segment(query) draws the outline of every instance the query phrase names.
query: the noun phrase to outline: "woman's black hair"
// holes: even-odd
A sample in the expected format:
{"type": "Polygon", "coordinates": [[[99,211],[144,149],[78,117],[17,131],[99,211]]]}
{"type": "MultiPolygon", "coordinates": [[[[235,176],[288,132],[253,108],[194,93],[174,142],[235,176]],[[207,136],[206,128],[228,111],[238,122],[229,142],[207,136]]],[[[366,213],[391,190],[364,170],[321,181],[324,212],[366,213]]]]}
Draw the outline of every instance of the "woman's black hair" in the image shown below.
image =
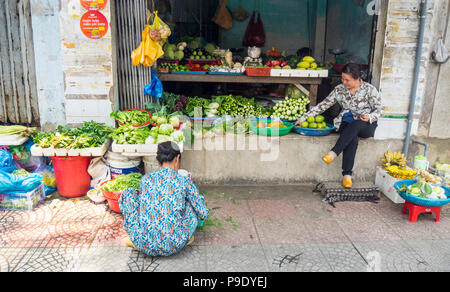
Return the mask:
{"type": "Polygon", "coordinates": [[[342,73],[345,73],[351,75],[353,79],[357,79],[361,78],[361,67],[359,64],[351,63],[347,63],[343,68],[342,73]]]}
{"type": "Polygon", "coordinates": [[[157,160],[161,165],[166,162],[172,162],[174,158],[181,154],[180,150],[177,144],[169,141],[158,144],[157,154],[156,158],[157,160]]]}

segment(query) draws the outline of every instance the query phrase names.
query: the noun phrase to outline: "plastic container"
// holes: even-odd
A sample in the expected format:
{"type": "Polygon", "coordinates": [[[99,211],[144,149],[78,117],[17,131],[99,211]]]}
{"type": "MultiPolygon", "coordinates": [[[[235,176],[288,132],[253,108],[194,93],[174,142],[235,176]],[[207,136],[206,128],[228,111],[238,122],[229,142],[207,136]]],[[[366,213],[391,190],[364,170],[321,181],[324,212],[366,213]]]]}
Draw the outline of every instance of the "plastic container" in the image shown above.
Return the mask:
{"type": "Polygon", "coordinates": [[[32,191],[26,193],[6,194],[0,194],[0,210],[21,210],[28,211],[32,210],[42,202],[45,198],[45,188],[43,182],[39,186],[32,191]]]}
{"type": "MultiPolygon", "coordinates": [[[[450,201],[450,189],[446,187],[442,187],[444,190],[447,197],[447,199],[439,199],[441,200],[422,198],[417,196],[409,195],[407,196],[405,192],[398,192],[399,195],[405,200],[416,205],[423,206],[432,207],[436,207],[443,206],[449,203],[450,201]]],[[[401,188],[404,183],[407,187],[417,182],[417,180],[402,180],[397,182],[394,186],[397,191],[401,188]]]]}
{"type": "Polygon", "coordinates": [[[159,169],[160,167],[156,159],[156,155],[151,155],[149,156],[145,156],[143,157],[143,161],[144,165],[145,173],[150,173],[159,169]]]}
{"type": "Polygon", "coordinates": [[[140,172],[141,157],[137,157],[131,158],[124,156],[124,155],[108,151],[106,155],[106,160],[109,167],[111,171],[111,177],[114,178],[118,176],[123,174],[127,174],[135,172],[140,172]]]}
{"type": "Polygon", "coordinates": [[[92,157],[77,156],[79,157],[67,157],[50,157],[53,163],[58,193],[64,197],[71,198],[84,196],[90,190],[91,177],[88,172],[88,168],[92,157]]]}
{"type": "MultiPolygon", "coordinates": [[[[287,127],[285,128],[278,128],[280,129],[274,128],[269,128],[257,127],[257,123],[256,121],[252,121],[250,125],[250,130],[254,132],[259,135],[270,136],[281,136],[289,134],[289,132],[293,129],[294,125],[288,122],[286,122],[280,121],[287,127]]],[[[270,120],[265,120],[265,122],[262,118],[260,121],[262,122],[269,123],[272,121],[270,120]]]]}
{"type": "Polygon", "coordinates": [[[111,192],[104,190],[103,185],[113,180],[109,180],[104,182],[100,185],[100,186],[103,196],[105,197],[108,202],[110,209],[118,213],[121,213],[121,210],[120,210],[118,201],[122,193],[123,192],[111,192]]]}
{"type": "Polygon", "coordinates": [[[245,67],[246,70],[245,73],[248,76],[270,76],[271,74],[271,67],[245,67]]]}
{"type": "Polygon", "coordinates": [[[329,124],[327,124],[328,129],[322,129],[306,128],[294,126],[294,130],[297,134],[309,136],[325,136],[330,134],[335,128],[333,125],[329,124]]]}

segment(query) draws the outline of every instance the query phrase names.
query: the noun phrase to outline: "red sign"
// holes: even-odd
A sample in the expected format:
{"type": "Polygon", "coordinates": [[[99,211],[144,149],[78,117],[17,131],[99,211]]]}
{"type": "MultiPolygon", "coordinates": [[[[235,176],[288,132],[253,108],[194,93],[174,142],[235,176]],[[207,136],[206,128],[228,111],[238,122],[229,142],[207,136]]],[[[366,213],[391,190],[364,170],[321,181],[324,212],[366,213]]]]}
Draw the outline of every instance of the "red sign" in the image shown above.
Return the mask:
{"type": "Polygon", "coordinates": [[[107,0],[80,0],[81,4],[85,9],[90,10],[100,10],[104,9],[107,3],[107,0]]]}
{"type": "Polygon", "coordinates": [[[92,39],[99,39],[106,35],[108,28],[108,22],[105,16],[101,13],[95,10],[90,10],[84,14],[81,18],[80,23],[80,27],[83,34],[92,39]]]}

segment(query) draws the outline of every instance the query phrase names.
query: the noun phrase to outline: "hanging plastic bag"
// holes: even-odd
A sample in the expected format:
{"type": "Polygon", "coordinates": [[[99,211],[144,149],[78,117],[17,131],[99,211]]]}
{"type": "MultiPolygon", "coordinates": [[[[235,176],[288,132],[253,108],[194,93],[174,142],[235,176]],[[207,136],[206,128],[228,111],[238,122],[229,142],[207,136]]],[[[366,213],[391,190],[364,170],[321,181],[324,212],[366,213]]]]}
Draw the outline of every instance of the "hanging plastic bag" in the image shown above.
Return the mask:
{"type": "Polygon", "coordinates": [[[11,173],[5,172],[7,171],[0,170],[0,194],[7,194],[26,193],[32,191],[38,187],[42,182],[43,176],[39,174],[31,174],[27,176],[23,176],[11,173]]]}
{"type": "Polygon", "coordinates": [[[252,47],[263,47],[265,42],[265,33],[263,25],[260,14],[258,11],[258,16],[256,22],[255,21],[256,11],[254,11],[251,17],[244,36],[243,42],[243,46],[252,47]]]}
{"type": "Polygon", "coordinates": [[[158,99],[163,97],[163,88],[162,84],[160,80],[156,74],[156,70],[154,68],[152,71],[151,82],[144,87],[144,93],[148,95],[152,96],[158,99]]]}
{"type": "Polygon", "coordinates": [[[219,6],[219,9],[216,15],[212,20],[214,22],[221,27],[227,30],[231,28],[233,23],[232,17],[228,10],[226,6],[227,2],[227,0],[221,0],[221,2],[219,6]]]}
{"type": "Polygon", "coordinates": [[[154,11],[155,17],[152,25],[149,24],[150,17],[148,14],[147,20],[147,24],[142,32],[142,41],[137,49],[134,50],[131,55],[132,63],[135,66],[144,65],[142,66],[148,67],[152,66],[157,59],[164,55],[164,52],[162,48],[162,45],[171,33],[169,26],[164,23],[158,16],[156,11],[154,11]]]}

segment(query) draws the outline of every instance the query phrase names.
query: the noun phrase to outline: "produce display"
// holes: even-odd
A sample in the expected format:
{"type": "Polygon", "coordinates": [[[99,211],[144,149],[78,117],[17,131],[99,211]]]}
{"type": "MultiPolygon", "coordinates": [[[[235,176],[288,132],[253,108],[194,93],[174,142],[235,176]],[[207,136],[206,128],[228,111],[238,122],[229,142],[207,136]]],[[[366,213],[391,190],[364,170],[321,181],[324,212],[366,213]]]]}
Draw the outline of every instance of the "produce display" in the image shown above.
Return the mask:
{"type": "Polygon", "coordinates": [[[251,123],[250,119],[229,117],[220,118],[213,123],[212,125],[204,126],[198,129],[194,127],[192,134],[194,138],[204,138],[217,136],[221,136],[227,134],[245,134],[249,132],[250,128],[250,123],[251,123]]]}
{"type": "Polygon", "coordinates": [[[330,129],[324,121],[324,117],[322,115],[318,115],[314,117],[308,117],[307,121],[302,122],[301,125],[302,128],[317,129],[330,129]]]}
{"type": "Polygon", "coordinates": [[[113,131],[112,136],[113,140],[118,144],[145,144],[146,139],[150,136],[150,129],[147,127],[137,128],[130,125],[122,125],[124,126],[120,126],[113,131]]]}
{"type": "Polygon", "coordinates": [[[129,173],[131,174],[121,175],[117,176],[115,179],[110,181],[106,183],[102,186],[105,191],[112,192],[121,192],[127,189],[128,188],[132,188],[136,190],[139,190],[139,186],[143,175],[139,173],[129,173]]]}
{"type": "Polygon", "coordinates": [[[167,73],[167,72],[175,70],[175,69],[178,65],[177,63],[173,62],[158,62],[158,70],[159,72],[163,72],[167,73]]]}
{"type": "Polygon", "coordinates": [[[229,115],[231,116],[248,117],[267,118],[272,114],[272,109],[268,109],[258,104],[256,104],[254,98],[247,98],[240,96],[229,95],[225,96],[220,96],[222,102],[218,109],[218,115],[221,116],[229,115]]]}
{"type": "Polygon", "coordinates": [[[221,100],[216,97],[212,99],[208,99],[199,97],[193,97],[189,98],[183,113],[190,117],[194,117],[195,115],[195,109],[197,108],[202,111],[197,114],[201,115],[203,117],[217,117],[218,115],[218,109],[220,105],[220,101],[221,100]]]}
{"type": "Polygon", "coordinates": [[[153,127],[150,131],[149,136],[146,138],[145,143],[139,143],[142,144],[158,144],[169,141],[178,143],[181,142],[185,141],[185,138],[183,132],[179,130],[175,130],[173,126],[170,124],[163,124],[158,127],[153,127]]]}
{"type": "Polygon", "coordinates": [[[112,112],[109,116],[120,122],[124,124],[135,125],[142,125],[148,123],[151,119],[151,118],[147,111],[132,110],[128,111],[120,111],[112,112]]]}
{"type": "Polygon", "coordinates": [[[418,175],[417,178],[419,181],[423,181],[432,184],[442,184],[443,181],[441,177],[434,175],[429,172],[425,170],[420,170],[418,175]]]}
{"type": "Polygon", "coordinates": [[[301,117],[306,113],[306,107],[309,103],[309,99],[305,96],[299,98],[295,97],[287,97],[283,100],[278,102],[274,107],[274,111],[270,118],[278,118],[285,119],[291,121],[297,120],[301,117]]]}
{"type": "Polygon", "coordinates": [[[397,191],[400,192],[405,192],[407,196],[417,196],[423,198],[435,200],[438,200],[447,199],[447,196],[445,194],[445,190],[441,187],[437,186],[433,186],[428,183],[424,181],[417,181],[417,182],[409,186],[402,184],[402,187],[397,191]]]}
{"type": "Polygon", "coordinates": [[[382,165],[383,169],[386,169],[391,166],[396,166],[399,168],[405,168],[406,166],[406,158],[404,154],[400,152],[395,152],[393,153],[389,151],[384,152],[384,156],[380,159],[383,164],[382,165]]]}
{"type": "Polygon", "coordinates": [[[287,128],[286,125],[285,125],[280,121],[274,120],[276,121],[268,122],[270,123],[262,122],[258,122],[257,127],[260,128],[265,128],[278,129],[287,128]]]}
{"type": "Polygon", "coordinates": [[[322,68],[317,65],[319,64],[316,63],[314,58],[310,56],[305,56],[297,65],[297,69],[304,70],[322,70],[322,68]]]}
{"type": "Polygon", "coordinates": [[[64,148],[69,149],[78,149],[96,147],[102,146],[111,135],[114,129],[111,127],[103,125],[93,121],[85,122],[82,127],[73,129],[67,126],[58,126],[55,132],[37,132],[32,137],[33,141],[38,147],[45,148],[50,148],[50,147],[58,149],[64,148]]]}

